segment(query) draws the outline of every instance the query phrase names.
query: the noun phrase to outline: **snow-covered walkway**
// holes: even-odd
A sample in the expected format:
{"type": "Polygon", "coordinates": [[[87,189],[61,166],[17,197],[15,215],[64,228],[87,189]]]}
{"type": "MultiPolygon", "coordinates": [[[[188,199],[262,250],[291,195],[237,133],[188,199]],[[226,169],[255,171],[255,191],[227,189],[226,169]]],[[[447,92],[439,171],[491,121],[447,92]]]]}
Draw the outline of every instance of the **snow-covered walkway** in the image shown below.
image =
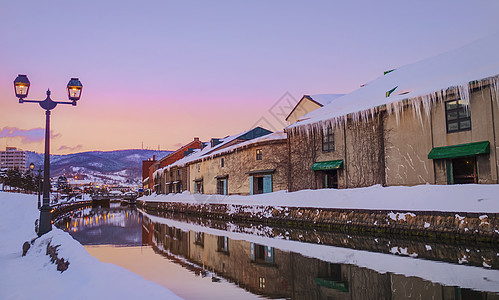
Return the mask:
{"type": "Polygon", "coordinates": [[[137,275],[116,265],[102,263],[87,253],[83,246],[76,241],[68,234],[54,227],[52,231],[37,239],[26,256],[22,257],[22,244],[36,237],[34,230],[34,223],[39,214],[37,207],[37,198],[33,195],[16,194],[0,192],[0,204],[2,208],[0,212],[0,268],[1,272],[0,285],[0,299],[168,299],[180,299],[175,294],[158,284],[148,281],[137,275]],[[58,256],[68,260],[70,264],[68,269],[62,273],[57,270],[57,265],[50,263],[50,258],[46,253],[47,245],[50,241],[52,246],[61,245],[58,249],[58,256]]]}
{"type": "Polygon", "coordinates": [[[156,202],[174,202],[207,204],[209,203],[245,205],[253,205],[326,208],[335,208],[385,210],[424,211],[466,212],[489,213],[499,213],[499,185],[495,184],[488,185],[482,184],[470,184],[468,185],[422,185],[410,187],[397,186],[393,187],[383,187],[378,185],[366,188],[346,189],[335,189],[305,190],[294,192],[279,191],[274,193],[249,196],[232,196],[193,194],[186,192],[181,194],[153,195],[141,197],[137,200],[156,202]]]}

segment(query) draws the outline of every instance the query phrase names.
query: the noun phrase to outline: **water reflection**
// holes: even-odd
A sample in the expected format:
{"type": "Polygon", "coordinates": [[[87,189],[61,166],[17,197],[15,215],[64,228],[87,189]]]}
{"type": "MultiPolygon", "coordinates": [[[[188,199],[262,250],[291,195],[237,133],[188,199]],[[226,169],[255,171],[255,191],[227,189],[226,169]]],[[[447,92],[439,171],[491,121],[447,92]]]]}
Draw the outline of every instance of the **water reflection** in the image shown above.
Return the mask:
{"type": "Polygon", "coordinates": [[[134,208],[124,208],[119,205],[113,203],[110,208],[96,207],[92,207],[84,208],[74,211],[57,221],[57,226],[71,233],[71,235],[83,245],[104,245],[127,246],[138,246],[142,245],[142,215],[134,208]]]}
{"type": "Polygon", "coordinates": [[[453,265],[405,257],[318,245],[313,245],[285,240],[246,236],[242,240],[240,233],[232,233],[167,219],[144,215],[143,220],[143,232],[147,239],[160,252],[181,256],[236,283],[253,293],[272,298],[317,299],[499,299],[498,295],[455,286],[446,286],[430,280],[456,282],[462,282],[464,286],[471,284],[475,288],[483,288],[498,292],[498,271],[467,266],[453,265]],[[423,273],[428,273],[427,279],[404,276],[404,272],[410,272],[411,268],[420,268],[423,273]],[[327,261],[309,256],[328,257],[327,261]],[[374,271],[380,266],[385,272],[374,271]],[[440,276],[431,272],[445,272],[440,276]],[[224,234],[229,234],[235,238],[230,238],[224,234]],[[283,247],[294,251],[282,250],[283,247]]]}
{"type": "MultiPolygon", "coordinates": [[[[224,223],[196,218],[189,220],[176,220],[141,213],[133,209],[123,209],[112,207],[108,209],[91,208],[77,211],[57,223],[83,244],[92,245],[106,244],[124,246],[150,245],[156,254],[156,258],[140,261],[143,250],[137,251],[137,247],[130,247],[134,252],[133,257],[127,256],[124,265],[143,276],[166,286],[186,298],[208,298],[211,289],[201,290],[208,280],[211,286],[230,282],[254,294],[267,298],[320,299],[499,299],[498,246],[455,246],[443,244],[348,235],[344,234],[269,227],[258,225],[224,223]],[[156,270],[170,268],[150,260],[166,258],[178,266],[192,273],[191,277],[184,277],[177,271],[182,280],[175,281],[173,277],[166,282],[162,281],[156,270]],[[126,265],[132,261],[139,266],[134,268],[126,265]],[[193,287],[201,289],[195,294],[193,287]],[[175,288],[182,289],[178,293],[175,288]]],[[[245,296],[225,284],[215,298],[229,298],[245,296]]],[[[106,248],[110,256],[120,256],[119,252],[106,248]]]]}

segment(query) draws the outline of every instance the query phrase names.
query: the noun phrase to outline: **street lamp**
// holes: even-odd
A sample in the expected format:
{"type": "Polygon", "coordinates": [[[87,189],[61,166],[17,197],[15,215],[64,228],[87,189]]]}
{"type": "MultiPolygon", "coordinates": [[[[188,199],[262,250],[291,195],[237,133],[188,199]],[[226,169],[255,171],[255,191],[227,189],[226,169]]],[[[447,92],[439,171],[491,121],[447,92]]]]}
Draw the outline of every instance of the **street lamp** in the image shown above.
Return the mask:
{"type": "MultiPolygon", "coordinates": [[[[37,208],[40,209],[41,205],[40,197],[41,193],[41,174],[42,170],[40,166],[37,171],[38,174],[36,178],[37,190],[38,201],[37,204],[37,208]]],[[[29,167],[31,171],[32,176],[33,176],[33,172],[35,167],[35,163],[31,163],[29,167]]]]}
{"type": "MultiPolygon", "coordinates": [[[[35,165],[34,163],[30,163],[29,167],[30,171],[31,179],[34,180],[33,173],[34,167],[35,169],[35,165]]],[[[29,183],[29,188],[31,189],[32,185],[31,184],[33,183],[29,183]]],[[[31,191],[30,189],[30,194],[32,191],[32,189],[31,191]]]]}
{"type": "Polygon", "coordinates": [[[46,118],[45,135],[44,169],[43,192],[43,204],[40,210],[40,223],[38,235],[40,236],[50,231],[52,226],[51,224],[50,191],[50,118],[51,110],[55,108],[59,104],[69,104],[76,106],[77,102],[80,98],[82,89],[82,85],[78,78],[71,78],[67,85],[67,89],[68,97],[71,102],[53,101],[50,97],[51,91],[47,90],[47,98],[44,100],[25,100],[28,94],[30,83],[26,75],[19,74],[17,78],[14,81],[14,86],[16,97],[19,98],[19,103],[38,103],[45,111],[46,118]]]}

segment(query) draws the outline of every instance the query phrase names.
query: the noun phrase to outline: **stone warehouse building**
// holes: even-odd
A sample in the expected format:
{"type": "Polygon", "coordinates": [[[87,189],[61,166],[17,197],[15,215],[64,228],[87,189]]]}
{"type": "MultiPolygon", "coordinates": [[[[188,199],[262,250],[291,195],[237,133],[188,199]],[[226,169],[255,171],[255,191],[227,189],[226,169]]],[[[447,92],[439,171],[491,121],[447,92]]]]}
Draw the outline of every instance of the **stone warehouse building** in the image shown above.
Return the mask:
{"type": "Polygon", "coordinates": [[[282,132],[277,132],[252,139],[242,143],[210,152],[189,164],[191,177],[191,191],[200,192],[208,194],[236,195],[260,194],[287,189],[287,158],[286,134],[282,132]]]}
{"type": "MultiPolygon", "coordinates": [[[[243,168],[242,164],[233,163],[232,159],[239,156],[233,155],[229,157],[226,153],[247,147],[251,140],[260,140],[261,137],[268,136],[272,132],[260,127],[256,127],[248,131],[235,135],[222,138],[213,138],[208,142],[202,143],[201,149],[191,149],[183,154],[186,156],[155,171],[152,175],[160,185],[158,192],[166,194],[171,193],[179,193],[187,190],[192,193],[225,194],[243,193],[232,184],[238,181],[232,181],[232,178],[238,178],[240,172],[243,168]],[[230,172],[231,180],[227,179],[230,172]]],[[[275,141],[262,141],[260,152],[269,144],[275,143],[275,141]]],[[[285,144],[286,140],[281,133],[280,140],[281,144],[285,144]]],[[[270,170],[262,170],[265,174],[260,175],[269,175],[270,170]]],[[[286,180],[281,180],[281,185],[286,185],[286,180]]],[[[249,194],[249,188],[247,188],[244,193],[249,194]]],[[[284,178],[286,173],[284,172],[281,177],[284,178]]],[[[247,173],[240,176],[247,176],[247,173]]],[[[287,159],[286,155],[282,156],[287,159]]],[[[285,145],[281,148],[285,149],[285,145]]]]}
{"type": "Polygon", "coordinates": [[[351,93],[336,99],[329,104],[303,116],[296,122],[285,129],[288,134],[289,173],[288,190],[293,191],[310,188],[353,188],[379,184],[391,186],[398,185],[483,183],[498,183],[498,171],[497,142],[499,138],[499,55],[499,34],[450,52],[387,72],[382,76],[351,93]]]}
{"type": "Polygon", "coordinates": [[[203,145],[199,138],[195,137],[192,141],[169,154],[155,162],[149,166],[149,184],[157,193],[180,192],[184,190],[185,178],[183,182],[182,181],[180,174],[173,179],[171,175],[170,178],[167,178],[167,174],[163,172],[155,172],[158,170],[170,165],[188,155],[196,149],[200,149],[203,145]]]}

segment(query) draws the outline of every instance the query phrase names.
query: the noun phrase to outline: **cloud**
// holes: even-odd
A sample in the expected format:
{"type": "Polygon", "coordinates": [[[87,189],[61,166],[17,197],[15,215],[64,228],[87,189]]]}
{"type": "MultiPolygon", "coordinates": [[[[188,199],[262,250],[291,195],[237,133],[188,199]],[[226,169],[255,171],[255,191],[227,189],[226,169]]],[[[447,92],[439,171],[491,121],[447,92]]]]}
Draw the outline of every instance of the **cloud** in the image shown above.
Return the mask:
{"type": "MultiPolygon", "coordinates": [[[[22,137],[21,143],[34,143],[43,141],[45,136],[45,130],[44,128],[22,129],[15,127],[3,127],[0,131],[0,138],[13,137],[22,137]]],[[[63,136],[59,133],[54,134],[51,130],[51,139],[63,136]]]]}
{"type": "Polygon", "coordinates": [[[67,151],[72,152],[77,151],[82,149],[84,147],[80,144],[74,147],[72,147],[64,145],[60,147],[59,147],[57,151],[67,151]]]}

